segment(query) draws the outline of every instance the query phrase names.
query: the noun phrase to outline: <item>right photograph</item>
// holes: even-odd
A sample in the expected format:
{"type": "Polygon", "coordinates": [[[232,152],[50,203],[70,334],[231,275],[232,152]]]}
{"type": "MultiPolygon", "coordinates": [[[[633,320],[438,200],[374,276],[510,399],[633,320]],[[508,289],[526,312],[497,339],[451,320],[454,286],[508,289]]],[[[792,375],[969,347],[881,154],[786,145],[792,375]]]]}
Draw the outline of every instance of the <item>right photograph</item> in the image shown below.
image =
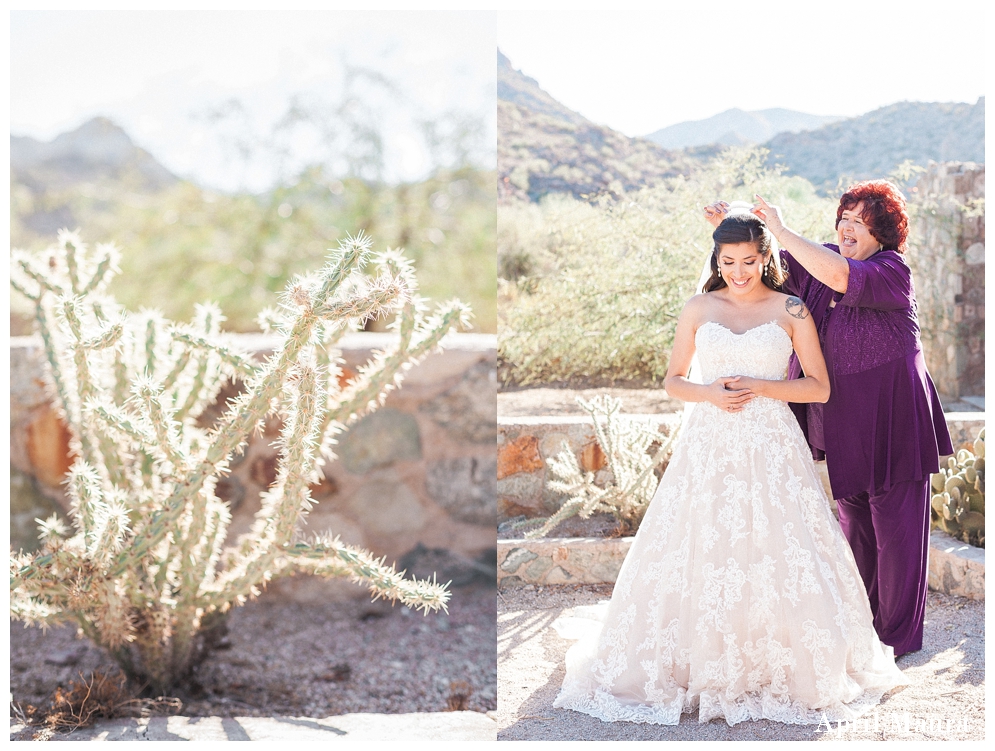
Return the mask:
{"type": "Polygon", "coordinates": [[[498,740],[982,740],[985,735],[985,100],[982,80],[983,36],[966,6],[954,3],[942,15],[869,9],[840,29],[839,12],[820,7],[777,18],[673,9],[657,13],[499,13],[497,62],[498,188],[497,606],[498,740]],[[886,50],[897,39],[921,41],[899,60],[886,50]]]}

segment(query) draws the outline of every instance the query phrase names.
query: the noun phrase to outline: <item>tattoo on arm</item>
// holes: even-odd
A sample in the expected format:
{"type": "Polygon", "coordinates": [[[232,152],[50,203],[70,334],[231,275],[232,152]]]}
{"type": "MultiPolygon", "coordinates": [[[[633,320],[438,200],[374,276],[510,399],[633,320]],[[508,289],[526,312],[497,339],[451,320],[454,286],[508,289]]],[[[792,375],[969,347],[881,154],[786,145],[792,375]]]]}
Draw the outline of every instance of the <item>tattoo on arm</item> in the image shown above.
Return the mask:
{"type": "Polygon", "coordinates": [[[802,300],[796,296],[789,296],[786,301],[786,310],[788,314],[800,320],[805,318],[808,314],[808,310],[802,300]]]}

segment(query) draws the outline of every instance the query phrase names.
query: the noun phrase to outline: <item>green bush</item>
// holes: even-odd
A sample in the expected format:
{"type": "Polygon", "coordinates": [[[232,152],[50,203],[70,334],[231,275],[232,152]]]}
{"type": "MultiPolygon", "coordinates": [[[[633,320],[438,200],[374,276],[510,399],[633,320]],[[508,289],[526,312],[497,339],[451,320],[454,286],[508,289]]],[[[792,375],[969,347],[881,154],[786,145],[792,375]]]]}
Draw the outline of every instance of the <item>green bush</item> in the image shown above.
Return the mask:
{"type": "MultiPolygon", "coordinates": [[[[375,234],[391,247],[402,248],[414,263],[424,296],[437,303],[458,296],[473,306],[476,331],[496,331],[494,242],[496,187],[494,172],[469,168],[439,173],[423,182],[398,185],[375,184],[356,178],[337,180],[316,167],[305,172],[291,184],[262,195],[215,193],[184,181],[156,193],[121,180],[57,188],[49,186],[39,193],[13,180],[11,187],[11,245],[40,252],[49,244],[52,232],[31,229],[43,215],[65,217],[59,226],[85,226],[92,237],[107,238],[122,248],[121,275],[113,281],[109,292],[129,308],[156,307],[171,319],[189,319],[197,303],[210,298],[227,312],[227,331],[255,331],[255,314],[296,275],[313,269],[339,241],[361,232],[375,234]]],[[[29,333],[34,307],[17,294],[12,301],[12,334],[29,333]]]]}
{"type": "Polygon", "coordinates": [[[664,185],[590,203],[559,195],[547,197],[538,205],[519,202],[500,207],[498,220],[499,314],[499,356],[503,383],[523,385],[561,381],[583,381],[596,384],[660,380],[665,374],[677,318],[693,291],[711,243],[711,229],[702,216],[701,207],[718,199],[752,201],[754,192],[781,206],[791,227],[814,239],[829,239],[837,203],[817,196],[812,186],[801,178],[785,176],[764,165],[764,150],[730,149],[688,177],[673,179],[664,185]]]}

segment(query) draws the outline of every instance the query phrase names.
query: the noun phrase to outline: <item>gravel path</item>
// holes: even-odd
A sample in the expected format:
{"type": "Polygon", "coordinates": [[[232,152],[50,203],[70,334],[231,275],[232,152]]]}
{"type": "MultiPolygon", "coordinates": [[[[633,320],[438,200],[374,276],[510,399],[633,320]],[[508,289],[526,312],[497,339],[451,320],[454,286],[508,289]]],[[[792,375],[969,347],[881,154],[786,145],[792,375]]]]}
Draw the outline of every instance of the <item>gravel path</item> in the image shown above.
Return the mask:
{"type": "Polygon", "coordinates": [[[900,657],[898,662],[911,684],[895,691],[878,707],[876,728],[874,714],[850,727],[826,732],[826,726],[791,726],[769,721],[746,722],[730,728],[721,718],[700,726],[696,714],[683,716],[679,725],[671,727],[629,723],[606,723],[575,711],[551,708],[563,678],[563,657],[571,642],[562,639],[550,625],[571,607],[592,604],[611,596],[612,585],[578,585],[504,590],[498,592],[498,740],[983,740],[985,723],[984,638],[984,602],[929,592],[923,650],[900,657]]]}
{"type": "MultiPolygon", "coordinates": [[[[321,718],[349,713],[397,713],[446,711],[455,693],[467,694],[462,709],[485,712],[496,708],[495,589],[480,582],[454,589],[448,615],[435,613],[425,616],[399,605],[364,600],[302,605],[262,597],[231,612],[226,648],[211,653],[197,671],[192,682],[174,693],[183,701],[182,714],[190,716],[289,716],[321,718]]],[[[10,623],[10,682],[14,703],[44,706],[56,687],[96,669],[114,669],[114,664],[103,651],[76,637],[72,626],[43,631],[10,623]]]]}

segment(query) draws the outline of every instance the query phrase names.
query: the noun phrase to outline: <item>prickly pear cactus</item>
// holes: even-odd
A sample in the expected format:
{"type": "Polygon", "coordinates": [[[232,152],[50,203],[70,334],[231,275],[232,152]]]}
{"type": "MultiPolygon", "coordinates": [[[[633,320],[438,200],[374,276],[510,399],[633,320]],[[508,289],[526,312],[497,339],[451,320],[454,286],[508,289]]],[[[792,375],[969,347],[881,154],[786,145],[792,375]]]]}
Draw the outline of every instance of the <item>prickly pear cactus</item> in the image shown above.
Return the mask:
{"type": "Polygon", "coordinates": [[[344,545],[336,538],[301,538],[298,531],[312,504],[308,486],[320,480],[321,465],[332,458],[335,437],[380,403],[406,369],[436,347],[451,328],[465,322],[470,311],[456,300],[425,316],[410,263],[393,250],[371,258],[369,240],[363,236],[345,241],[319,272],[292,280],[278,309],[264,313],[264,325],[280,340],[272,357],[260,363],[227,342],[221,332],[222,313],[212,305],[200,306],[190,324],[171,323],[153,311],[127,313],[104,292],[116,268],[117,250],[101,245],[91,254],[75,234],[61,232],[58,244],[40,257],[13,252],[12,285],[34,302],[54,400],[71,432],[75,460],[67,481],[73,527],[69,530],[57,517],[41,522],[42,549],[36,554],[11,553],[10,615],[31,625],[73,621],[96,643],[108,649],[129,676],[162,694],[182,678],[203,649],[206,634],[222,613],[258,594],[265,581],[297,570],[367,583],[373,593],[427,611],[445,608],[449,592],[433,581],[411,581],[363,550],[344,545]],[[251,532],[226,545],[230,508],[215,495],[215,486],[254,431],[275,414],[283,422],[277,480],[264,494],[251,532]],[[397,343],[374,357],[351,382],[340,385],[338,340],[369,317],[396,312],[397,343]],[[231,378],[245,386],[213,428],[198,427],[197,418],[231,378]],[[372,259],[380,272],[371,278],[361,271],[372,259]]]}
{"type": "Polygon", "coordinates": [[[972,545],[984,548],[985,530],[985,431],[983,427],[973,444],[973,452],[963,448],[953,457],[948,458],[947,465],[931,476],[931,526],[942,530],[972,545]]]}

